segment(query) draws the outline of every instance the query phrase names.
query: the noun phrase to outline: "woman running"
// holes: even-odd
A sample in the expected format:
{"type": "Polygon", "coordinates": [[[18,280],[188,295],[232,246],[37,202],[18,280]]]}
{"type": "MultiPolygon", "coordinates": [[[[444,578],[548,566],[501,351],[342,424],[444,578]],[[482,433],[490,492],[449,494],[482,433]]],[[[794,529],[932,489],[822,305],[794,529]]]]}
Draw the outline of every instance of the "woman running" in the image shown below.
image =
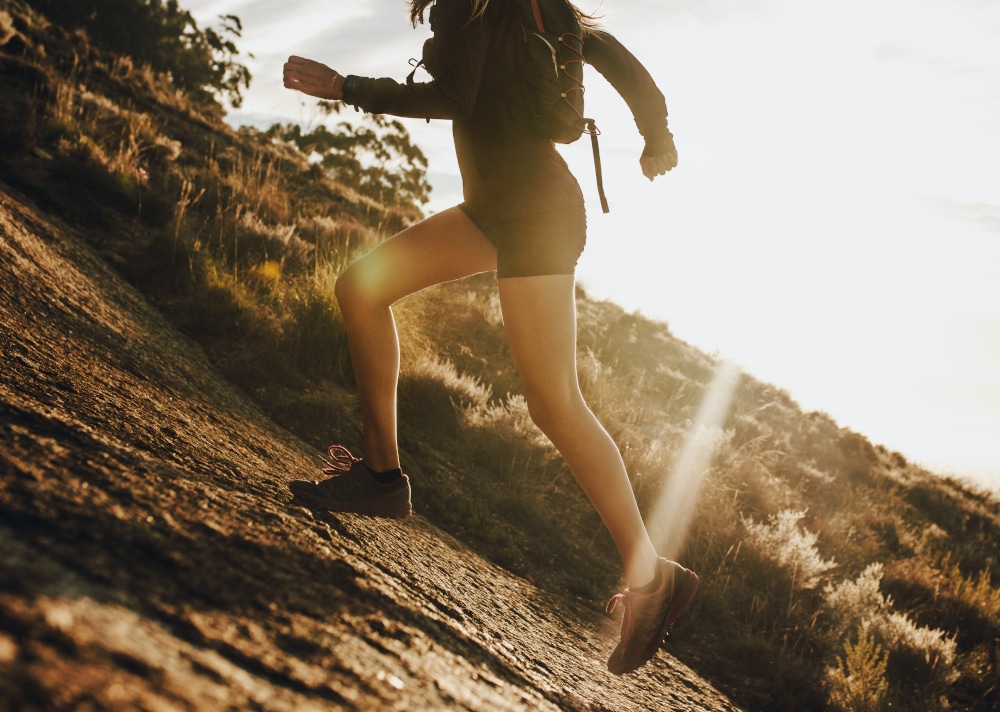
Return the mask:
{"type": "MultiPolygon", "coordinates": [[[[451,120],[465,201],[403,230],[351,265],[338,279],[335,291],[344,320],[360,399],[363,425],[363,459],[355,458],[344,446],[331,446],[325,480],[291,482],[291,491],[308,506],[389,518],[410,515],[410,483],[402,472],[397,445],[396,395],[399,370],[399,346],[391,306],[402,298],[436,284],[495,269],[506,337],[522,382],[531,419],[556,447],[606,525],[622,558],[628,587],[609,602],[609,612],[620,602],[624,607],[620,640],[607,665],[616,675],[631,672],[649,660],[697,590],[698,575],[658,555],[644,525],[619,450],[585,403],[578,384],[576,362],[575,268],[587,238],[584,199],[578,184],[552,142],[532,131],[518,91],[520,65],[512,57],[525,37],[514,0],[438,0],[431,10],[434,64],[432,82],[402,84],[390,79],[343,75],[318,62],[292,55],[284,67],[284,86],[326,100],[341,100],[369,113],[451,120]]],[[[646,144],[638,163],[649,181],[677,166],[677,154],[668,125],[665,100],[645,68],[614,38],[574,7],[581,24],[586,61],[603,74],[628,104],[646,144]]],[[[410,0],[409,16],[415,27],[435,0],[410,0]]]]}

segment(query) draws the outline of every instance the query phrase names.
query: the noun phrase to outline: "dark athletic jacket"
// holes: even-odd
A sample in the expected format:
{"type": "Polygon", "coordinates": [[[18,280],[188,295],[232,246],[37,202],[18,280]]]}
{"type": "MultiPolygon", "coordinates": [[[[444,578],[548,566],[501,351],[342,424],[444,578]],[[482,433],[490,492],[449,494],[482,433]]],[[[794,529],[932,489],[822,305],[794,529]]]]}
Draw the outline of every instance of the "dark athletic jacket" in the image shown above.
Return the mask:
{"type": "MultiPolygon", "coordinates": [[[[524,123],[523,113],[509,100],[511,83],[517,81],[511,53],[520,49],[521,31],[514,5],[503,0],[492,0],[482,18],[469,23],[470,7],[468,0],[437,0],[435,12],[434,35],[435,78],[428,83],[402,84],[388,78],[377,79],[350,77],[345,86],[345,101],[367,112],[389,114],[402,117],[451,119],[467,210],[481,227],[505,219],[583,203],[581,189],[552,142],[535,135],[524,123]]],[[[646,142],[646,154],[661,155],[667,152],[666,106],[664,99],[646,69],[616,39],[606,32],[594,32],[583,47],[587,62],[599,71],[626,101],[646,142]]]]}

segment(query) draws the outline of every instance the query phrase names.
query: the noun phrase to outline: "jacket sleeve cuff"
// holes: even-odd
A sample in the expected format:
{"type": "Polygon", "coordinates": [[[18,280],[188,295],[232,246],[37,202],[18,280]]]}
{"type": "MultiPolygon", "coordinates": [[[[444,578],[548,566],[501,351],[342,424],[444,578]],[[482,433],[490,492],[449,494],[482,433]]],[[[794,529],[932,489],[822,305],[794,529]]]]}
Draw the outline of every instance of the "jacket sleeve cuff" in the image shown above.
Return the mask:
{"type": "Polygon", "coordinates": [[[666,116],[653,121],[636,121],[638,130],[645,140],[645,147],[642,155],[651,156],[661,156],[669,153],[675,149],[672,135],[668,128],[666,116]]]}
{"type": "Polygon", "coordinates": [[[342,86],[343,101],[348,104],[358,107],[363,97],[363,78],[356,75],[347,75],[342,86]]]}

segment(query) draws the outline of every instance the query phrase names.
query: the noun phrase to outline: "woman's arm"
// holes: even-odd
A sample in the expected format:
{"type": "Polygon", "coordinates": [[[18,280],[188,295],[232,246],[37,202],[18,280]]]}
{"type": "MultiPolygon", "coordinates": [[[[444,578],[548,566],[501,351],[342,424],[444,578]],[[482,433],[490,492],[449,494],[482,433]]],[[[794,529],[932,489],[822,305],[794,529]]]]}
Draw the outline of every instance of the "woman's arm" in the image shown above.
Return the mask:
{"type": "Polygon", "coordinates": [[[435,78],[427,83],[402,84],[390,78],[370,78],[353,75],[343,77],[325,65],[293,56],[285,66],[285,86],[325,99],[342,100],[367,112],[396,115],[401,117],[455,119],[471,115],[478,91],[489,38],[483,17],[469,23],[469,4],[460,0],[437,0],[434,25],[435,78]]]}
{"type": "Polygon", "coordinates": [[[645,140],[645,147],[640,162],[644,175],[651,180],[657,175],[661,175],[677,165],[677,154],[672,135],[667,127],[667,109],[664,98],[648,71],[618,40],[608,33],[600,31],[590,33],[585,41],[584,52],[587,62],[600,72],[623,98],[631,110],[638,129],[645,140]]]}

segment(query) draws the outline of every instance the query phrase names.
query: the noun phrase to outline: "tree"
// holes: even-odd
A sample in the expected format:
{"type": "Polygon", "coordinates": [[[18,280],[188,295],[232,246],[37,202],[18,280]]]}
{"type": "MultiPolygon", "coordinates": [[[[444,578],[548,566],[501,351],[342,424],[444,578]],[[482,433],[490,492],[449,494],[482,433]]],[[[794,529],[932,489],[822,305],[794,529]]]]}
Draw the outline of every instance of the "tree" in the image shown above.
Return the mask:
{"type": "Polygon", "coordinates": [[[326,171],[334,178],[353,187],[361,193],[389,205],[424,204],[428,201],[431,187],[426,178],[427,160],[421,149],[412,143],[408,132],[402,122],[374,114],[365,114],[359,124],[341,122],[331,131],[324,124],[305,134],[299,125],[275,125],[267,132],[270,136],[293,142],[307,155],[317,157],[326,171]]]}

